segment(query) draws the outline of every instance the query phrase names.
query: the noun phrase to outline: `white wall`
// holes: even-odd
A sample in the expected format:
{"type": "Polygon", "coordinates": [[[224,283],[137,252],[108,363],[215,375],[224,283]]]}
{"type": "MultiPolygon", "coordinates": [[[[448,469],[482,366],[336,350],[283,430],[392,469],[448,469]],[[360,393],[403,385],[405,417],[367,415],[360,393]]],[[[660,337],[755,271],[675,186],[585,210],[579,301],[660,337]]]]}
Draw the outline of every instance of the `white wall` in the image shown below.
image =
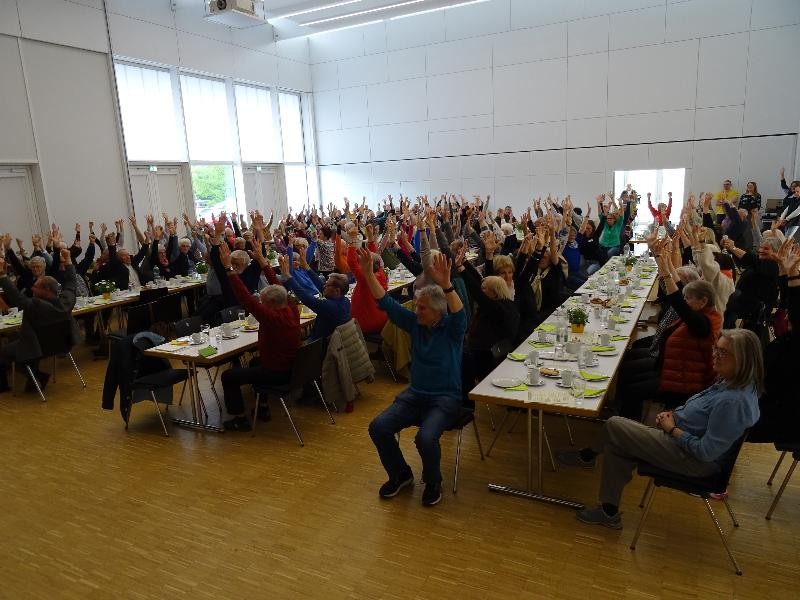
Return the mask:
{"type": "Polygon", "coordinates": [[[310,37],[310,52],[323,202],[347,196],[379,199],[386,194],[492,193],[499,203],[525,206],[533,195],[570,193],[581,202],[612,186],[614,169],[687,167],[686,191],[715,190],[726,177],[738,185],[755,178],[766,198],[780,195],[776,169],[794,165],[800,116],[800,80],[796,57],[800,55],[800,0],[772,0],[493,0],[483,3],[310,37]]]}

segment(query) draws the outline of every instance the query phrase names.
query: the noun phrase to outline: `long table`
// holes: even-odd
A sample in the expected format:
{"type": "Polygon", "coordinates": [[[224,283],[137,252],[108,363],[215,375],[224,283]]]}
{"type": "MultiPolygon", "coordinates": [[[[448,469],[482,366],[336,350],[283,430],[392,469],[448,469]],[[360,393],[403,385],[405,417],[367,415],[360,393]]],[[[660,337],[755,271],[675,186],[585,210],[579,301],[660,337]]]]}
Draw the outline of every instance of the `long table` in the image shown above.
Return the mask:
{"type": "MultiPolygon", "coordinates": [[[[613,332],[604,329],[599,320],[592,317],[593,308],[592,304],[584,304],[591,317],[583,334],[570,334],[570,340],[576,340],[591,344],[596,333],[609,333],[626,337],[626,341],[611,342],[617,352],[612,356],[598,356],[598,365],[585,369],[591,373],[607,375],[608,379],[601,382],[587,382],[587,389],[604,387],[606,391],[596,396],[577,401],[568,390],[557,387],[555,379],[544,379],[544,384],[538,387],[528,386],[525,390],[511,391],[492,385],[493,380],[512,378],[527,381],[527,367],[522,363],[507,358],[470,392],[469,397],[474,401],[502,407],[523,409],[527,416],[527,487],[523,490],[500,484],[489,484],[490,491],[512,495],[572,508],[578,510],[584,507],[582,503],[545,494],[543,483],[543,418],[545,413],[598,418],[607,394],[607,387],[613,380],[641,313],[655,284],[655,269],[640,279],[640,289],[627,291],[639,297],[628,298],[632,307],[619,315],[628,322],[618,324],[613,332]],[[533,466],[533,436],[532,421],[535,413],[537,417],[537,473],[534,485],[533,466]]],[[[597,286],[599,278],[604,276],[613,277],[620,259],[612,259],[605,267],[593,275],[575,294],[582,295],[606,297],[597,286]]],[[[557,361],[547,353],[547,349],[539,349],[544,366],[578,371],[576,362],[557,361]]],[[[513,352],[527,355],[535,347],[528,342],[538,339],[536,331],[513,352]]],[[[557,324],[554,312],[540,327],[546,330],[557,324]]],[[[571,297],[561,308],[570,308],[576,300],[571,297]]],[[[549,334],[549,342],[554,342],[554,334],[549,334]]]]}

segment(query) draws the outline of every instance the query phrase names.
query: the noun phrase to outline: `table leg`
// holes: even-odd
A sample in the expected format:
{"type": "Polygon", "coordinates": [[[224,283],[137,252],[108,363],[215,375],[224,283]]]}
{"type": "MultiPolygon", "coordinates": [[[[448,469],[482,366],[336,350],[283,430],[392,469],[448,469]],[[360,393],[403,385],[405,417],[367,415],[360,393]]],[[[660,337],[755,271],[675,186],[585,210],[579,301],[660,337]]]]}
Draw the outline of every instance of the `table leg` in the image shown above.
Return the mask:
{"type": "Polygon", "coordinates": [[[581,510],[585,508],[585,504],[566,499],[545,495],[543,489],[543,471],[542,467],[543,451],[543,410],[539,409],[537,429],[538,434],[537,447],[538,458],[537,471],[537,484],[535,493],[533,489],[533,474],[532,413],[532,409],[527,409],[528,431],[528,447],[527,490],[521,490],[498,484],[489,484],[488,489],[493,492],[515,496],[546,503],[566,507],[575,510],[581,510]]]}
{"type": "Polygon", "coordinates": [[[173,418],[173,422],[180,426],[205,431],[211,431],[220,433],[225,432],[223,428],[210,425],[204,420],[203,413],[204,408],[201,404],[202,400],[199,391],[199,383],[197,377],[197,369],[193,362],[187,362],[187,370],[189,374],[189,379],[192,410],[192,420],[176,418],[173,418]]]}

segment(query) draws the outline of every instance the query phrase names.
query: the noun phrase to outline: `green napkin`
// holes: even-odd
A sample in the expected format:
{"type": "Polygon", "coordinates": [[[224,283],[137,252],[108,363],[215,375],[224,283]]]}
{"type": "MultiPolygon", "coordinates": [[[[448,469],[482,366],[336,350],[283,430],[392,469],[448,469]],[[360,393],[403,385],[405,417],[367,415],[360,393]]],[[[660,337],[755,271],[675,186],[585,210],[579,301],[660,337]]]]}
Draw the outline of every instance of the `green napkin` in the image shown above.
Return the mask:
{"type": "Polygon", "coordinates": [[[622,317],[611,315],[608,317],[614,321],[614,322],[619,323],[624,323],[628,322],[628,319],[622,317]]]}
{"type": "Polygon", "coordinates": [[[543,323],[545,324],[541,324],[535,329],[538,330],[548,332],[554,332],[557,330],[557,326],[553,324],[549,324],[543,323]]]}
{"type": "Polygon", "coordinates": [[[528,343],[535,348],[540,349],[549,348],[553,347],[553,343],[547,342],[543,342],[532,340],[528,340],[528,343]]]}
{"type": "Polygon", "coordinates": [[[208,346],[208,347],[200,349],[198,352],[199,355],[205,358],[207,358],[216,354],[217,354],[218,350],[212,346],[208,346]]]}
{"type": "Polygon", "coordinates": [[[524,361],[527,357],[527,355],[522,353],[508,353],[507,356],[510,360],[517,361],[524,361]]]}
{"type": "Polygon", "coordinates": [[[593,397],[601,395],[605,392],[606,388],[598,389],[586,388],[585,390],[584,397],[593,397]]]}
{"type": "Polygon", "coordinates": [[[609,379],[607,375],[592,373],[584,370],[580,370],[579,373],[582,378],[587,381],[599,381],[609,379]]]}
{"type": "Polygon", "coordinates": [[[642,297],[641,295],[632,293],[627,295],[627,299],[641,299],[642,297]]]}
{"type": "Polygon", "coordinates": [[[627,301],[623,301],[620,305],[621,308],[634,308],[635,305],[629,301],[625,300],[627,301]]]}
{"type": "Polygon", "coordinates": [[[591,351],[594,352],[611,352],[615,350],[616,349],[612,346],[595,345],[591,346],[591,351]]]}
{"type": "Polygon", "coordinates": [[[505,392],[506,391],[526,391],[528,388],[526,384],[522,383],[516,386],[507,388],[503,388],[505,392]]]}
{"type": "Polygon", "coordinates": [[[614,335],[611,337],[612,341],[627,341],[628,339],[628,337],[627,336],[619,335],[614,335]]]}
{"type": "Polygon", "coordinates": [[[3,322],[3,324],[8,325],[14,325],[21,324],[22,320],[22,318],[9,318],[3,322]]]}

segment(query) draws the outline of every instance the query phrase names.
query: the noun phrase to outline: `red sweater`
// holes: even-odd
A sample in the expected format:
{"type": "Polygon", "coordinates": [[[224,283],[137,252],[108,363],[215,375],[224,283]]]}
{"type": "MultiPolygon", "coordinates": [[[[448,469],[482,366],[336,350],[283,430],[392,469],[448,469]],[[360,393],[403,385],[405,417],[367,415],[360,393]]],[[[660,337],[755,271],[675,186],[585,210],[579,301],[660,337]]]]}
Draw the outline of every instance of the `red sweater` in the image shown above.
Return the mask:
{"type": "MultiPolygon", "coordinates": [[[[292,362],[301,343],[299,313],[296,308],[291,302],[285,306],[277,309],[266,306],[252,296],[239,277],[232,271],[229,275],[229,281],[234,294],[241,306],[250,312],[259,321],[258,342],[259,357],[262,367],[271,371],[290,371],[292,362]]],[[[268,264],[264,270],[269,281],[277,281],[271,268],[268,264]]]]}
{"type": "MultiPolygon", "coordinates": [[[[362,330],[366,334],[380,333],[388,318],[387,314],[377,306],[377,302],[372,295],[360,266],[354,245],[348,247],[347,258],[348,265],[356,280],[356,284],[351,297],[351,314],[358,322],[362,330]]],[[[382,269],[375,273],[377,280],[386,291],[388,284],[385,272],[382,269]]],[[[375,242],[369,242],[368,247],[371,252],[379,253],[375,242]]]]}
{"type": "Polygon", "coordinates": [[[658,222],[659,226],[664,226],[664,221],[669,219],[671,214],[672,204],[672,198],[670,197],[665,213],[663,217],[656,207],[653,206],[649,198],[648,199],[648,207],[654,219],[658,222]]]}

